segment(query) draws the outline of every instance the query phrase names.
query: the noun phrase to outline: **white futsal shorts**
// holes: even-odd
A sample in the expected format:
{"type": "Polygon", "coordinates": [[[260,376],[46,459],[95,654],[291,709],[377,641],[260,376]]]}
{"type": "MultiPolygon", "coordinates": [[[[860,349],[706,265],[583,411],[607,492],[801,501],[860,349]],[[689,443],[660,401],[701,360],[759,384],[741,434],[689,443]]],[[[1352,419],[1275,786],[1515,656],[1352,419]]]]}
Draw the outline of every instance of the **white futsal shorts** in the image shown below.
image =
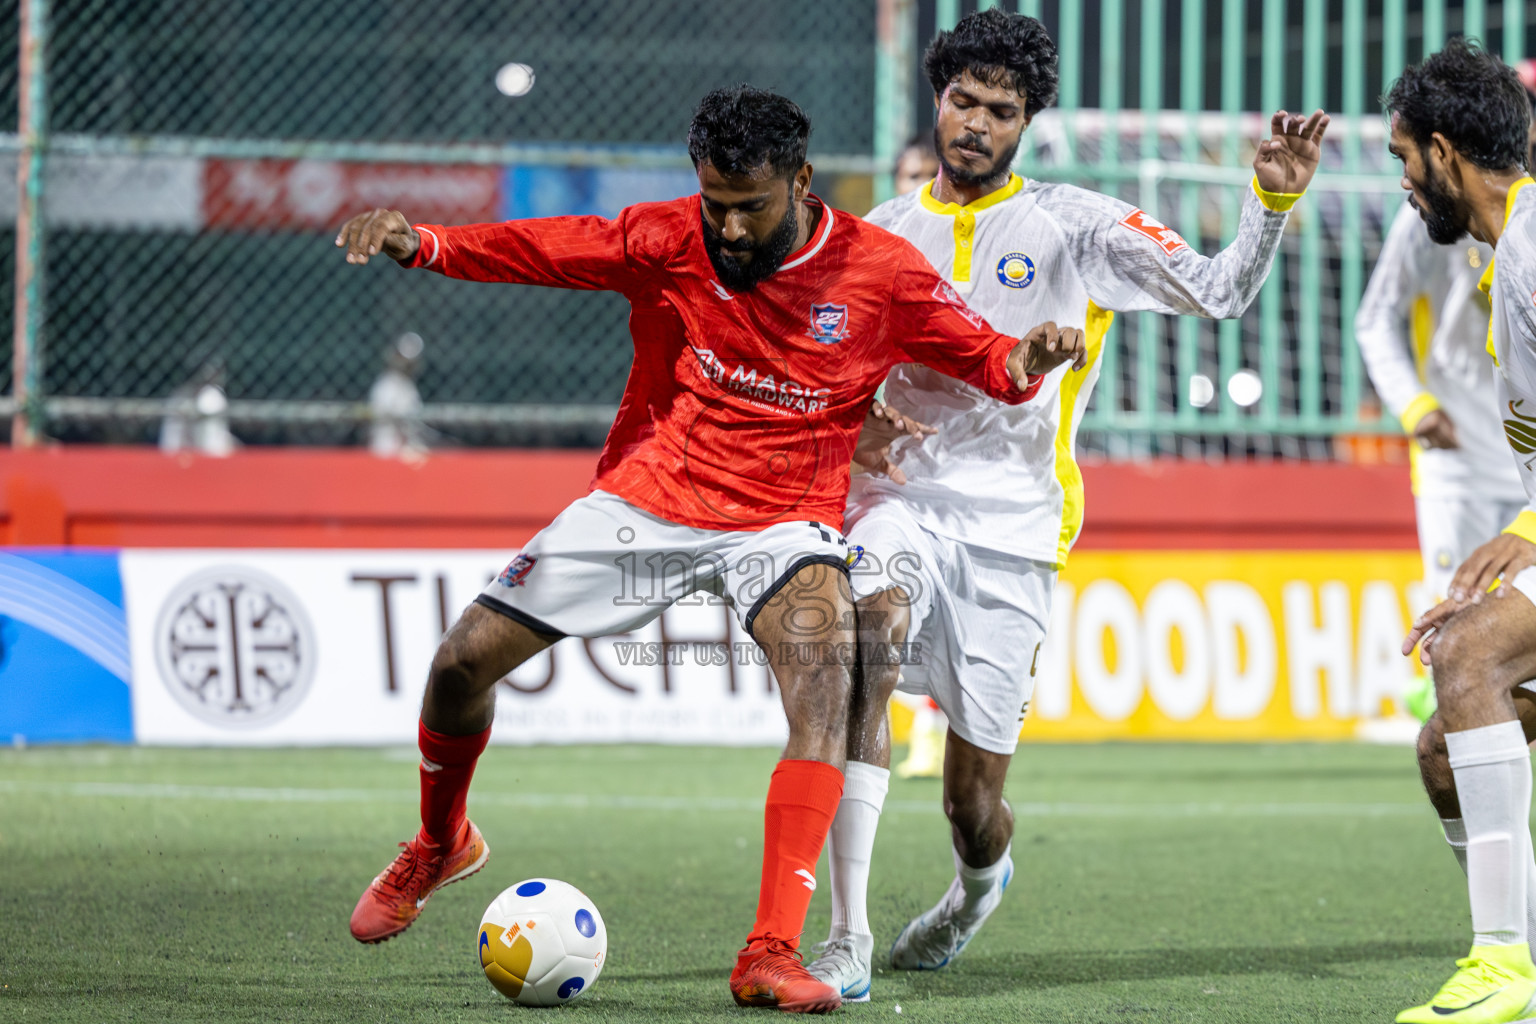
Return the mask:
{"type": "Polygon", "coordinates": [[[731,600],[743,629],[750,635],[760,609],[804,567],[821,562],[848,571],[848,543],[836,528],[810,521],[781,523],[759,531],[715,531],[680,525],[648,513],[605,491],[595,491],[569,505],[551,524],[537,534],[475,600],[543,634],[601,637],[635,630],[658,617],[668,606],[694,592],[703,592],[705,600],[731,600]]]}
{"type": "Polygon", "coordinates": [[[1525,507],[1525,500],[1507,501],[1469,498],[1420,496],[1415,499],[1417,524],[1424,569],[1424,580],[1431,603],[1442,601],[1456,570],[1477,547],[1495,538],[1525,507]]]}
{"type": "Polygon", "coordinates": [[[851,508],[847,523],[849,542],[858,553],[849,577],[855,600],[898,586],[909,596],[911,625],[899,689],[932,697],[946,715],[954,732],[971,744],[994,753],[1010,755],[1014,752],[1027,705],[1032,696],[1056,575],[1055,567],[937,536],[921,527],[901,500],[874,494],[851,508]]]}

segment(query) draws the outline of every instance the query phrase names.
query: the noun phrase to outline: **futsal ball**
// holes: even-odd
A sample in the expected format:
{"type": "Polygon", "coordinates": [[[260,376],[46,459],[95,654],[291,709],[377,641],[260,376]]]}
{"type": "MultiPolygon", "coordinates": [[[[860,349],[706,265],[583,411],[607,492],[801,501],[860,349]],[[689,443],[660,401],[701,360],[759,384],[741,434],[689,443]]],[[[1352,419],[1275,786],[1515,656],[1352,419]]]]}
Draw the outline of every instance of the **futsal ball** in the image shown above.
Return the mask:
{"type": "Polygon", "coordinates": [[[551,1006],[567,1003],[592,987],[602,969],[606,954],[606,929],[597,908],[580,890],[562,881],[540,878],[526,880],[506,889],[492,901],[481,921],[477,942],[479,962],[490,983],[504,995],[525,1006],[551,1006]]]}

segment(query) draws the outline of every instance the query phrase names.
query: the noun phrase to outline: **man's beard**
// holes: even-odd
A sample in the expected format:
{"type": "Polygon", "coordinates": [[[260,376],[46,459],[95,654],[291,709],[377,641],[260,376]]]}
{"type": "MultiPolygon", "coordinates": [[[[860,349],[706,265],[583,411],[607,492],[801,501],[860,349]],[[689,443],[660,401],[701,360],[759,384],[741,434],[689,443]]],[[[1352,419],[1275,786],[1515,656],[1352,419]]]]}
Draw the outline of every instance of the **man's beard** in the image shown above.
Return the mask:
{"type": "Polygon", "coordinates": [[[1426,177],[1420,188],[1426,204],[1421,205],[1416,196],[1410,195],[1409,202],[1421,215],[1431,240],[1438,244],[1447,245],[1455,243],[1467,233],[1455,202],[1426,163],[1426,177]]]}
{"type": "Polygon", "coordinates": [[[798,233],[796,203],[792,200],[784,217],[774,230],[763,242],[756,244],[745,238],[733,243],[723,239],[701,215],[705,247],[718,278],[724,286],[733,291],[743,292],[752,290],[756,284],[773,274],[784,262],[792,250],[798,233]],[[752,258],[744,264],[727,255],[726,251],[752,254],[752,258]]]}
{"type": "MultiPolygon", "coordinates": [[[[975,172],[953,165],[947,157],[945,148],[939,134],[939,127],[934,127],[934,147],[947,178],[962,186],[978,186],[1010,172],[1021,139],[1017,139],[984,170],[975,172]]],[[[951,141],[950,146],[963,144],[985,155],[993,155],[990,149],[977,135],[961,134],[951,141]]]]}

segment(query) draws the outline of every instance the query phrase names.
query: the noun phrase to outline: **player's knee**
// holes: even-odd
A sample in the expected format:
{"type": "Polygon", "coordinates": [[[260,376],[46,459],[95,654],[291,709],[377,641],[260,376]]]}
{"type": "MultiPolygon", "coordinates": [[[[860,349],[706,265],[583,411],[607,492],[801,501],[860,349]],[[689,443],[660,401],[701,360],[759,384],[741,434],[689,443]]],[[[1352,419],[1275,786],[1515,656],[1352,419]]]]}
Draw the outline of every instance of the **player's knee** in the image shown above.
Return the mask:
{"type": "Polygon", "coordinates": [[[903,660],[902,653],[908,630],[909,618],[905,593],[898,588],[882,591],[856,603],[858,627],[858,646],[863,689],[871,701],[883,704],[895,690],[903,660]]]}
{"type": "Polygon", "coordinates": [[[805,730],[826,736],[843,736],[846,732],[848,710],[853,688],[851,666],[829,658],[827,662],[798,667],[783,687],[786,713],[792,732],[805,730]]]}
{"type": "Polygon", "coordinates": [[[944,810],[951,824],[964,835],[971,837],[980,837],[999,817],[1010,815],[1010,811],[999,792],[994,792],[988,787],[978,785],[951,789],[947,786],[944,796],[944,810]]]}
{"type": "Polygon", "coordinates": [[[1462,616],[1454,616],[1438,630],[1433,642],[1432,653],[1437,700],[1441,706],[1452,707],[1490,687],[1507,688],[1507,684],[1496,670],[1502,660],[1493,643],[1462,616]]]}
{"type": "Polygon", "coordinates": [[[486,674],[484,660],[460,632],[455,630],[444,637],[433,658],[430,671],[430,682],[436,692],[441,696],[471,697],[486,687],[481,678],[486,674]]]}

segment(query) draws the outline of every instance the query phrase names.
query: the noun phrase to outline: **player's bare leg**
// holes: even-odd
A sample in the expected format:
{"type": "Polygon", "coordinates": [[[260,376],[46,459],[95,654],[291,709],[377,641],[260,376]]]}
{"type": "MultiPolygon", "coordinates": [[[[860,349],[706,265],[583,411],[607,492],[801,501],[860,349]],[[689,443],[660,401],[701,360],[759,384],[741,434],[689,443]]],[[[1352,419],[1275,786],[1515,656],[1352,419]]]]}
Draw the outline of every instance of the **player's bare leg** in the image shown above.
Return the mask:
{"type": "Polygon", "coordinates": [[[421,806],[422,828],[395,859],[367,888],[354,909],[350,926],[354,938],[369,943],[384,941],[409,928],[435,890],[477,872],[488,859],[488,847],[464,810],[475,765],[487,742],[494,713],[494,686],[499,679],[559,638],[534,632],[529,627],[478,604],[472,604],[442,640],[432,662],[419,726],[421,806]]]}
{"type": "Polygon", "coordinates": [[[951,729],[947,737],[944,773],[944,810],[951,824],[953,842],[957,857],[967,868],[982,869],[995,865],[1007,854],[1014,830],[1013,811],[1002,795],[1011,756],[987,751],[964,740],[951,729]]]}
{"type": "MultiPolygon", "coordinates": [[[[1420,733],[1417,744],[1417,757],[1426,794],[1440,819],[1445,838],[1464,874],[1467,870],[1467,841],[1465,828],[1444,738],[1444,725],[1437,712],[1428,719],[1420,733]]],[[[1522,686],[1513,690],[1512,699],[1527,742],[1536,741],[1536,695],[1522,686]]],[[[1532,860],[1526,903],[1527,943],[1536,938],[1536,859],[1532,860]]]]}
{"type": "Polygon", "coordinates": [[[780,689],[791,735],[770,783],[765,810],[765,842],[757,920],[731,976],[731,989],[737,1004],[774,1007],[791,1012],[828,1012],[842,1004],[838,990],[810,976],[795,951],[815,884],[815,867],[842,794],[849,700],[852,687],[853,604],[845,571],[824,563],[804,567],[760,610],[753,623],[754,637],[766,653],[780,689]]]}
{"type": "Polygon", "coordinates": [[[1419,738],[1419,760],[1427,792],[1445,824],[1447,838],[1467,872],[1474,933],[1471,954],[1457,963],[1461,968],[1429,1003],[1403,1011],[1398,1021],[1461,1019],[1520,1020],[1536,1011],[1536,971],[1529,946],[1532,888],[1532,846],[1528,822],[1531,803],[1531,765],[1528,745],[1534,716],[1529,694],[1518,686],[1536,675],[1536,606],[1513,587],[1502,586],[1497,592],[1454,613],[1432,638],[1432,655],[1439,708],[1419,738]]]}
{"type": "Polygon", "coordinates": [[[1001,794],[1012,756],[985,750],[961,738],[951,729],[947,738],[944,775],[944,807],[951,824],[956,874],[947,892],[935,906],[907,924],[891,948],[891,962],[896,968],[930,970],[944,967],[960,953],[999,904],[1014,871],[1010,853],[1014,814],[1001,794]]]}
{"type": "Polygon", "coordinates": [[[888,786],[891,744],[887,706],[899,678],[901,652],[910,627],[909,600],[901,588],[893,588],[865,597],[857,603],[859,667],[850,702],[844,789],[830,833],[828,858],[832,897],[831,933],[809,970],[817,977],[840,990],[846,1002],[868,1001],[870,992],[873,939],[867,911],[867,890],[874,839],[888,786]]]}

